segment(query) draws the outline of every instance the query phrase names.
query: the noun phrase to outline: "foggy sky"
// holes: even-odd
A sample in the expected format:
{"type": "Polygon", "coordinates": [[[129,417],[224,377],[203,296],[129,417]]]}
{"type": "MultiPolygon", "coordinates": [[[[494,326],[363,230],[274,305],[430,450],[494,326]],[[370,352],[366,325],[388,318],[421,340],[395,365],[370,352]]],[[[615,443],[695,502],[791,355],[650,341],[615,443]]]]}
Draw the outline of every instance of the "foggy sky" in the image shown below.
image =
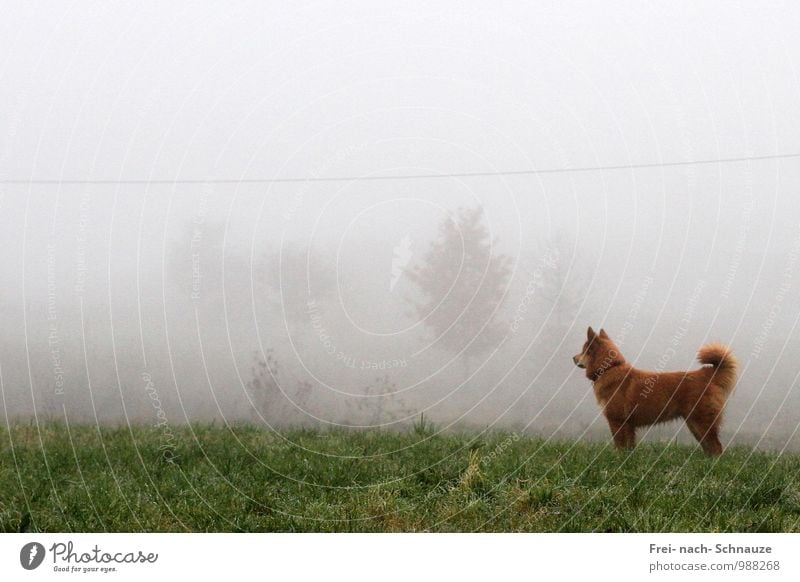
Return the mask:
{"type": "MultiPolygon", "coordinates": [[[[800,160],[796,159],[571,173],[420,180],[200,185],[0,185],[0,339],[4,412],[10,419],[40,415],[84,422],[159,422],[157,403],[170,423],[215,419],[280,424],[405,426],[423,412],[443,428],[486,427],[605,439],[589,383],[569,361],[582,343],[587,325],[606,328],[630,360],[644,368],[685,369],[702,343],[717,340],[731,344],[743,367],[728,409],[724,438],[771,448],[798,447],[800,350],[800,160]],[[483,206],[496,253],[510,256],[514,271],[498,319],[509,324],[527,300],[530,308],[501,347],[474,362],[469,380],[459,359],[437,347],[410,307],[418,291],[392,260],[407,246],[409,268],[424,255],[441,221],[461,207],[483,206]],[[285,403],[260,404],[250,388],[252,366],[273,349],[285,403]],[[559,301],[525,293],[553,248],[566,276],[559,301]],[[328,354],[320,328],[342,357],[328,354]],[[303,308],[308,295],[321,307],[303,308]],[[393,368],[371,366],[402,360],[393,368]]],[[[132,180],[287,178],[491,172],[673,162],[800,152],[800,8],[793,3],[594,3],[546,2],[493,5],[409,2],[277,4],[51,3],[46,7],[5,2],[0,34],[0,180],[132,180]]],[[[675,424],[655,430],[652,438],[686,437],[675,424]]]]}

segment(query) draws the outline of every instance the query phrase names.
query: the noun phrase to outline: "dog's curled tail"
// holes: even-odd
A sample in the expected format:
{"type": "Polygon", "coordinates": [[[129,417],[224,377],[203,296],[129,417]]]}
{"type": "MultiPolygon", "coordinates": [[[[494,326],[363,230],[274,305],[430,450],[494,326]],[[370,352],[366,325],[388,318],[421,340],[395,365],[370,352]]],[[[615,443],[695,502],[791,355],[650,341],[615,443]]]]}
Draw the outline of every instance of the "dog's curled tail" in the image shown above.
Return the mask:
{"type": "Polygon", "coordinates": [[[703,364],[710,365],[715,369],[713,382],[722,388],[726,395],[732,391],[736,381],[738,366],[738,362],[731,352],[729,347],[721,343],[713,343],[702,346],[698,352],[698,360],[703,364]]]}

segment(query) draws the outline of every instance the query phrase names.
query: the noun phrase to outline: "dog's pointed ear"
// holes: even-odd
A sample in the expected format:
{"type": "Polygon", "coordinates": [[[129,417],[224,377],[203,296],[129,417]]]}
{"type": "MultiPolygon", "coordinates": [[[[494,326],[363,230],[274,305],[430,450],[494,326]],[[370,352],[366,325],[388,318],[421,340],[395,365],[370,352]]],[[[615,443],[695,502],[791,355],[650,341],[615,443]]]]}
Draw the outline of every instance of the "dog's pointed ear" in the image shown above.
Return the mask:
{"type": "Polygon", "coordinates": [[[601,328],[600,332],[599,333],[599,337],[602,339],[609,339],[609,337],[605,330],[601,328]]]}
{"type": "Polygon", "coordinates": [[[592,340],[595,336],[596,335],[592,327],[590,325],[587,330],[587,338],[588,340],[592,340]]]}

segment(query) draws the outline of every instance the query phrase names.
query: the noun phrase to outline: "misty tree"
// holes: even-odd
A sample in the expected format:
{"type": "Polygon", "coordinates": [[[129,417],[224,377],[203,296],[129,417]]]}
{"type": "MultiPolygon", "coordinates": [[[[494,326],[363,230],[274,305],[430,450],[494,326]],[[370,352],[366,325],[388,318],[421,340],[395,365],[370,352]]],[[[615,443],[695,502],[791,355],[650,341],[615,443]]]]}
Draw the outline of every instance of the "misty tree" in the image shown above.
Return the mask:
{"type": "Polygon", "coordinates": [[[440,225],[438,234],[419,264],[415,265],[409,272],[410,279],[418,286],[423,300],[414,303],[416,314],[433,332],[436,344],[461,357],[464,363],[465,374],[469,376],[471,359],[497,346],[506,335],[509,327],[498,320],[497,314],[505,296],[511,272],[511,263],[507,256],[493,252],[493,240],[485,223],[483,209],[479,206],[474,208],[460,209],[455,216],[446,218],[440,225]]]}
{"type": "Polygon", "coordinates": [[[574,321],[585,298],[585,282],[582,275],[584,265],[576,258],[574,246],[564,233],[556,233],[547,240],[543,248],[539,251],[535,261],[540,267],[536,269],[536,273],[539,278],[540,295],[546,303],[553,314],[551,320],[558,329],[569,327],[574,321]]]}
{"type": "Polygon", "coordinates": [[[222,284],[223,262],[225,258],[225,224],[221,222],[199,223],[187,221],[177,238],[173,239],[166,258],[170,267],[167,271],[173,282],[184,296],[193,300],[207,301],[219,298],[222,292],[222,284]]]}
{"type": "MultiPolygon", "coordinates": [[[[311,312],[320,308],[332,295],[335,288],[335,274],[309,248],[294,244],[263,254],[261,260],[254,266],[252,282],[254,294],[270,308],[272,323],[275,327],[282,327],[285,320],[298,325],[302,328],[311,331],[311,312]]],[[[278,365],[274,349],[268,349],[263,358],[260,352],[256,353],[248,387],[255,399],[256,405],[266,418],[281,416],[284,412],[293,415],[308,409],[312,386],[308,381],[284,375],[284,385],[278,384],[278,365]],[[285,394],[283,390],[288,390],[290,394],[285,394]]],[[[295,338],[295,342],[302,342],[301,338],[295,338]]]]}
{"type": "Polygon", "coordinates": [[[391,381],[388,375],[376,377],[373,383],[365,387],[363,394],[364,398],[357,399],[355,403],[355,413],[362,416],[366,415],[371,425],[375,427],[379,427],[386,423],[393,422],[399,418],[412,415],[413,411],[406,403],[402,395],[398,394],[396,385],[391,381]]]}
{"type": "Polygon", "coordinates": [[[256,276],[257,291],[266,295],[270,303],[288,320],[298,323],[311,322],[308,316],[310,303],[318,304],[323,303],[333,295],[336,283],[335,274],[311,249],[298,245],[286,245],[281,249],[265,255],[263,268],[256,276]]]}
{"type": "Polygon", "coordinates": [[[263,357],[256,355],[251,371],[252,375],[246,386],[260,415],[269,422],[280,423],[295,418],[304,418],[306,414],[311,414],[311,404],[312,386],[308,381],[303,381],[291,386],[286,386],[286,380],[280,381],[279,366],[273,349],[268,349],[263,357]],[[291,389],[291,394],[286,393],[286,389],[291,389]]]}
{"type": "Polygon", "coordinates": [[[278,367],[272,350],[267,350],[264,358],[256,356],[251,371],[252,375],[246,386],[252,397],[256,408],[263,416],[267,417],[275,414],[283,403],[283,395],[278,382],[278,367]]]}

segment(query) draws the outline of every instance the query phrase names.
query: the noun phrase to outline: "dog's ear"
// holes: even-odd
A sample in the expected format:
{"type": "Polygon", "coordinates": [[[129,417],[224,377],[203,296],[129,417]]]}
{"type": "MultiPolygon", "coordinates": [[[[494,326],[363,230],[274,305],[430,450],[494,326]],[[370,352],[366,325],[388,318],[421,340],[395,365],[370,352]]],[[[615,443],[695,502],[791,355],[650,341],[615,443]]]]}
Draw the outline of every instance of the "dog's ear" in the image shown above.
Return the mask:
{"type": "Polygon", "coordinates": [[[596,335],[592,327],[590,325],[587,330],[587,338],[588,340],[592,340],[595,336],[596,335]]]}
{"type": "Polygon", "coordinates": [[[599,333],[599,337],[602,339],[609,339],[609,337],[607,333],[606,333],[604,329],[601,329],[599,333]]]}

